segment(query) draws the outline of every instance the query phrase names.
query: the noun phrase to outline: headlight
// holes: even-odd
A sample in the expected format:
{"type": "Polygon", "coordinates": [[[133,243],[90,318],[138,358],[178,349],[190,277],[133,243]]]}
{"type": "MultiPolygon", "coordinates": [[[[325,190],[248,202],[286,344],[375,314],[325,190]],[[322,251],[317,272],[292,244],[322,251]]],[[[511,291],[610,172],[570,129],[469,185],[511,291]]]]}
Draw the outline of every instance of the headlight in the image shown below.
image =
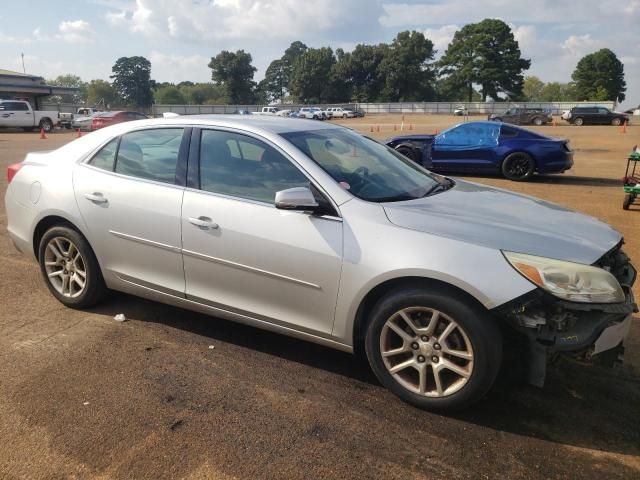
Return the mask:
{"type": "Polygon", "coordinates": [[[606,270],[588,265],[517,253],[503,251],[503,253],[511,265],[521,274],[533,283],[558,297],[569,301],[591,303],[616,303],[625,301],[625,295],[619,283],[613,275],[606,270]]]}

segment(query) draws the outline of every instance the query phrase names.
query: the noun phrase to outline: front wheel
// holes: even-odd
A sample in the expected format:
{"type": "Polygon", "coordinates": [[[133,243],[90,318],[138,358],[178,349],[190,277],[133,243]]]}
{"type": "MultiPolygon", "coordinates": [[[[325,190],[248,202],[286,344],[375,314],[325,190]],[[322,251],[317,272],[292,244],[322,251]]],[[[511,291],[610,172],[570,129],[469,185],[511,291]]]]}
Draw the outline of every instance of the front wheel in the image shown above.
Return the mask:
{"type": "Polygon", "coordinates": [[[507,156],[502,163],[502,173],[505,178],[514,181],[523,181],[528,179],[533,175],[535,168],[535,163],[531,156],[523,152],[516,152],[507,156]]]}
{"type": "Polygon", "coordinates": [[[64,226],[59,226],[49,229],[43,236],[39,245],[39,262],[42,275],[51,293],[62,303],[66,306],[79,309],[93,306],[100,302],[108,293],[96,258],[86,239],[79,232],[64,226]]]}
{"type": "Polygon", "coordinates": [[[582,126],[584,124],[584,120],[582,118],[578,117],[579,118],[575,118],[573,122],[575,126],[582,126]]]}
{"type": "Polygon", "coordinates": [[[611,123],[612,123],[613,126],[620,126],[621,124],[621,119],[619,118],[613,118],[611,123]]]}
{"type": "Polygon", "coordinates": [[[542,126],[543,124],[543,120],[541,118],[537,117],[533,120],[533,124],[537,126],[542,126]]]}
{"type": "Polygon", "coordinates": [[[382,298],[373,309],[365,338],[365,350],[372,369],[382,384],[402,399],[418,407],[433,410],[456,409],[467,406],[481,399],[492,386],[499,369],[502,355],[502,340],[500,332],[494,320],[477,306],[457,292],[444,288],[430,290],[397,290],[382,298]]]}

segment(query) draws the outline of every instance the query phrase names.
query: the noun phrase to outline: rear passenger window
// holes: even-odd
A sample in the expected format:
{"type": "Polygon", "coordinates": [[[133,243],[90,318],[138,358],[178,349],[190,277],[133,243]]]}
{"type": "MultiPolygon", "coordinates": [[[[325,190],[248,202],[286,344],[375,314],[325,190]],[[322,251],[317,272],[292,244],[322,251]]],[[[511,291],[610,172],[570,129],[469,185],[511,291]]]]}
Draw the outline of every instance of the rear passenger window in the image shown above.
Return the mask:
{"type": "Polygon", "coordinates": [[[118,150],[115,166],[115,172],[121,174],[165,183],[174,184],[179,152],[183,133],[183,128],[166,128],[164,129],[152,129],[129,133],[122,136],[118,150]]]}
{"type": "Polygon", "coordinates": [[[113,171],[115,162],[115,157],[117,149],[119,138],[115,138],[103,147],[88,163],[93,166],[104,170],[113,171]]]}
{"type": "Polygon", "coordinates": [[[514,137],[518,135],[518,130],[515,129],[507,126],[503,125],[500,133],[502,137],[514,137]]]}

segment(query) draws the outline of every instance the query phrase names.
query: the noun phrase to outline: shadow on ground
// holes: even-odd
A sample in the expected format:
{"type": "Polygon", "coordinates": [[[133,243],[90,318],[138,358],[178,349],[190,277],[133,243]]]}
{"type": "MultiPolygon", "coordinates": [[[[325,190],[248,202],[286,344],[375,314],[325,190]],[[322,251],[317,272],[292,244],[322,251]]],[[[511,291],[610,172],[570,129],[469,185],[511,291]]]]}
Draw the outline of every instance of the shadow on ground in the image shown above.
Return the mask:
{"type": "MultiPolygon", "coordinates": [[[[637,412],[640,401],[640,376],[636,370],[629,366],[610,369],[580,364],[569,360],[561,360],[549,367],[547,383],[543,389],[531,387],[513,379],[510,365],[504,365],[495,387],[483,401],[466,411],[450,415],[452,419],[500,431],[566,445],[629,455],[640,455],[640,417],[637,412]]],[[[109,317],[124,312],[128,319],[160,324],[205,337],[213,341],[239,346],[366,383],[373,388],[383,390],[364,361],[346,353],[266,331],[121,294],[117,294],[111,301],[93,311],[109,317]]]]}

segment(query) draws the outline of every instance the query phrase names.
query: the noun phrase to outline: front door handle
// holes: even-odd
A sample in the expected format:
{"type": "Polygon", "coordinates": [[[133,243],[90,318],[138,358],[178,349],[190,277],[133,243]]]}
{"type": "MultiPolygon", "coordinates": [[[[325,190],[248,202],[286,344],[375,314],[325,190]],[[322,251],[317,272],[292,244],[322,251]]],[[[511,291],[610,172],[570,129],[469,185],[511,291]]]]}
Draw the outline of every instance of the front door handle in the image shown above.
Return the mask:
{"type": "Polygon", "coordinates": [[[190,223],[199,227],[207,229],[218,229],[219,225],[214,222],[208,217],[202,216],[197,218],[191,217],[188,219],[190,223]]]}
{"type": "Polygon", "coordinates": [[[102,204],[107,203],[108,199],[104,197],[102,193],[96,192],[92,193],[94,194],[86,194],[84,195],[86,199],[94,203],[98,204],[102,204]]]}

